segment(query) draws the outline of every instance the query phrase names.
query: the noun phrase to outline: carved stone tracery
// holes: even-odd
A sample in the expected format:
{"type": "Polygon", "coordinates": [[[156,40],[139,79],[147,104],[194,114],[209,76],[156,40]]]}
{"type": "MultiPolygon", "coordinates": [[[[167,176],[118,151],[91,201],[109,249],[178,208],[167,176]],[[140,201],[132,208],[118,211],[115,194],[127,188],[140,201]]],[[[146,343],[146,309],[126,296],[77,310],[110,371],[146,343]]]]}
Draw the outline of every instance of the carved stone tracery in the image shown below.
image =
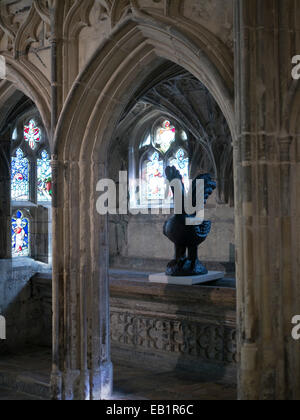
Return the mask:
{"type": "Polygon", "coordinates": [[[114,308],[112,308],[111,315],[112,345],[119,345],[142,351],[158,351],[170,354],[194,356],[198,359],[214,362],[220,362],[225,364],[232,363],[236,363],[236,332],[234,328],[212,324],[203,324],[200,322],[192,322],[188,321],[141,315],[125,313],[114,308]]]}

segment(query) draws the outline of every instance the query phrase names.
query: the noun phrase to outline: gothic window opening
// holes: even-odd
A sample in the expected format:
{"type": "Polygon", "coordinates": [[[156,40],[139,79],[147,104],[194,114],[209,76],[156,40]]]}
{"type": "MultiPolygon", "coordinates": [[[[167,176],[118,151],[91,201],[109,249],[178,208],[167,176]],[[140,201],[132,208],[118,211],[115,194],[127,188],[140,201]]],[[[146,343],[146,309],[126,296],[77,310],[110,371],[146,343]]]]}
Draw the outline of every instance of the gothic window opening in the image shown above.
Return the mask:
{"type": "Polygon", "coordinates": [[[130,155],[133,156],[139,154],[139,165],[132,161],[130,163],[131,168],[130,187],[130,204],[132,208],[137,207],[148,208],[150,207],[161,208],[173,206],[173,197],[165,175],[165,170],[168,165],[175,166],[181,173],[187,192],[189,187],[190,161],[188,151],[188,135],[178,124],[170,119],[161,117],[150,124],[144,132],[143,138],[138,142],[136,151],[130,155]],[[136,167],[139,167],[139,173],[136,173],[135,180],[133,175],[136,167]],[[136,180],[138,179],[138,186],[136,189],[136,180]]]}
{"type": "Polygon", "coordinates": [[[40,118],[36,111],[33,111],[30,116],[29,113],[19,117],[11,133],[11,203],[12,207],[11,232],[12,257],[28,257],[38,260],[42,262],[49,263],[51,244],[51,212],[52,190],[52,177],[49,145],[47,139],[46,133],[40,118]]]}

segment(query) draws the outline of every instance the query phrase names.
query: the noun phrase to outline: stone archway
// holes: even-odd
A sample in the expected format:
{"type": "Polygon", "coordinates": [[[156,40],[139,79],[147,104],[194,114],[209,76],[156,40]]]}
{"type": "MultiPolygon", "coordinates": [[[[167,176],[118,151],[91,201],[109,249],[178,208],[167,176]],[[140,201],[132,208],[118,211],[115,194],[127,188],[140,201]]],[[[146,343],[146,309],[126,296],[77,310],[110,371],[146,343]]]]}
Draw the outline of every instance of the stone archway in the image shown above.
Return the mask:
{"type": "Polygon", "coordinates": [[[230,56],[226,62],[226,47],[220,56],[213,52],[218,45],[213,36],[204,31],[199,36],[199,45],[190,40],[194,37],[187,30],[183,33],[174,28],[167,28],[152,20],[148,22],[129,20],[116,30],[112,38],[101,46],[75,84],[60,118],[55,137],[55,149],[53,159],[54,198],[53,263],[53,310],[54,314],[52,396],[56,399],[104,399],[109,397],[112,389],[112,367],[110,357],[109,328],[108,239],[106,218],[96,213],[96,182],[107,175],[107,150],[115,127],[123,111],[139,85],[153,68],[159,57],[170,60],[184,67],[199,79],[211,91],[227,119],[234,135],[233,85],[230,56]]]}
{"type": "Polygon", "coordinates": [[[0,105],[5,103],[7,99],[8,92],[16,91],[20,91],[35,103],[41,116],[49,137],[50,139],[51,125],[51,87],[49,82],[45,76],[39,71],[37,67],[25,61],[21,62],[14,60],[10,55],[3,55],[2,58],[4,59],[6,74],[2,82],[3,86],[0,92],[0,105]]]}

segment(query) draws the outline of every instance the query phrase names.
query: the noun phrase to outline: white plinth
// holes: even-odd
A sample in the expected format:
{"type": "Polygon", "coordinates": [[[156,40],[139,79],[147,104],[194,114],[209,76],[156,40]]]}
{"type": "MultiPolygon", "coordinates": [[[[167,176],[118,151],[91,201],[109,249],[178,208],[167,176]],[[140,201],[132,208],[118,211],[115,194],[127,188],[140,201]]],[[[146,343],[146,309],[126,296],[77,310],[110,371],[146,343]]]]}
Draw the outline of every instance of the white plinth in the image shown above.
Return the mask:
{"type": "Polygon", "coordinates": [[[184,285],[189,286],[201,284],[214,281],[225,278],[225,273],[223,272],[210,271],[207,275],[195,276],[181,277],[177,277],[169,276],[164,273],[154,274],[149,276],[149,282],[154,283],[168,284],[179,285],[184,285]]]}

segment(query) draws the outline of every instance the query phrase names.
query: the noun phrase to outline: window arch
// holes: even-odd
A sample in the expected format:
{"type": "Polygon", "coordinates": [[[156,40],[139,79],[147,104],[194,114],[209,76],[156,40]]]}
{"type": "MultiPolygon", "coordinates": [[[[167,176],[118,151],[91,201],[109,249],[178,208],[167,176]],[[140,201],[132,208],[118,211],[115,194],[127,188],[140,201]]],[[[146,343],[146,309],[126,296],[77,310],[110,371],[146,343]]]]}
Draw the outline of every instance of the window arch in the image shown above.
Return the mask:
{"type": "Polygon", "coordinates": [[[51,202],[52,188],[52,180],[49,148],[42,124],[37,119],[30,116],[18,122],[12,133],[12,151],[11,174],[11,197],[12,201],[27,201],[33,204],[51,202]]]}
{"type": "MultiPolygon", "coordinates": [[[[173,200],[171,190],[167,190],[165,170],[168,165],[174,166],[179,170],[182,176],[187,191],[189,187],[190,162],[188,150],[188,135],[177,123],[165,117],[158,117],[144,133],[142,138],[137,145],[138,151],[140,155],[139,171],[138,175],[139,181],[139,187],[134,189],[135,181],[133,178],[131,169],[130,188],[131,195],[130,199],[131,207],[169,207],[173,200]]],[[[134,162],[130,162],[131,168],[134,168],[134,162]]]]}

